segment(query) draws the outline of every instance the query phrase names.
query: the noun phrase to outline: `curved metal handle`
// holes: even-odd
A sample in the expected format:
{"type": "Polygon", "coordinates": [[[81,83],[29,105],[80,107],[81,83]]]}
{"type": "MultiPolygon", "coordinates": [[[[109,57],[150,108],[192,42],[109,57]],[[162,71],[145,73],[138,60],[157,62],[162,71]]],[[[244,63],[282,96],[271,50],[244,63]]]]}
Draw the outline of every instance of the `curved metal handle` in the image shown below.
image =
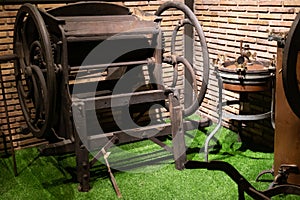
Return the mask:
{"type": "MultiPolygon", "coordinates": [[[[195,28],[197,33],[200,40],[200,44],[202,48],[203,58],[203,70],[202,83],[201,88],[197,95],[197,97],[190,106],[183,111],[184,116],[187,116],[193,114],[200,106],[203,101],[208,86],[209,76],[209,55],[204,33],[195,15],[188,6],[181,2],[174,2],[169,1],[161,5],[156,12],[155,15],[159,16],[165,11],[171,8],[174,8],[179,10],[183,12],[187,18],[182,21],[182,25],[181,25],[176,28],[175,29],[173,33],[172,42],[174,39],[175,42],[175,39],[178,29],[182,26],[186,24],[192,24],[195,28]]],[[[195,76],[195,72],[191,72],[192,67],[190,63],[184,58],[179,56],[178,61],[179,62],[183,63],[193,76],[193,73],[195,76]]],[[[172,47],[172,51],[174,51],[174,47],[172,47]]]]}

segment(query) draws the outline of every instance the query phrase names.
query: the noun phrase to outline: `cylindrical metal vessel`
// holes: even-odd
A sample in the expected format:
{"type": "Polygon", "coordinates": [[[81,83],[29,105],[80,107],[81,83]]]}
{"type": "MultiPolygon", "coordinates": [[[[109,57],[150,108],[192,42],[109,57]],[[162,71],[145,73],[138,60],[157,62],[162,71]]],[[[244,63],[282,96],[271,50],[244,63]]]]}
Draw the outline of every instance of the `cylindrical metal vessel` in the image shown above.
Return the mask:
{"type": "Polygon", "coordinates": [[[218,73],[221,77],[223,81],[223,88],[227,90],[238,92],[257,92],[264,91],[270,88],[270,81],[273,76],[274,69],[271,67],[269,62],[260,61],[256,61],[250,62],[246,64],[245,68],[239,68],[236,61],[226,61],[222,66],[218,67],[218,73]]]}

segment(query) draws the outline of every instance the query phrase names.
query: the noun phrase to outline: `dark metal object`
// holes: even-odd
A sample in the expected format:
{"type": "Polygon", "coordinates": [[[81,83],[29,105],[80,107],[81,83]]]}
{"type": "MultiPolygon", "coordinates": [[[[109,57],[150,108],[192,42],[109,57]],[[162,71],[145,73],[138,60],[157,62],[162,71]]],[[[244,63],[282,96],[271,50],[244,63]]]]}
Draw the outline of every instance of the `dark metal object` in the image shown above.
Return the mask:
{"type": "Polygon", "coordinates": [[[210,170],[216,170],[225,172],[234,182],[238,184],[239,195],[239,199],[241,200],[245,199],[244,194],[245,192],[254,199],[258,200],[260,199],[267,200],[271,199],[271,197],[281,194],[291,194],[300,195],[300,187],[296,185],[282,184],[284,185],[278,185],[274,187],[264,191],[260,191],[256,189],[231,165],[228,163],[221,161],[199,162],[201,161],[187,161],[185,165],[186,170],[187,169],[202,169],[204,168],[210,170]]]}
{"type": "Polygon", "coordinates": [[[186,107],[183,114],[186,116],[191,114],[195,112],[200,106],[204,98],[207,89],[209,77],[209,55],[206,41],[204,33],[201,26],[200,25],[197,18],[191,10],[186,5],[179,2],[174,2],[169,1],[160,6],[156,12],[156,15],[160,16],[164,11],[169,9],[171,8],[175,8],[184,12],[187,18],[195,28],[196,31],[200,40],[201,48],[202,48],[203,60],[203,72],[201,89],[197,95],[197,99],[190,105],[186,107]]]}
{"type": "Polygon", "coordinates": [[[275,177],[274,180],[271,185],[270,188],[274,187],[278,185],[284,185],[288,184],[288,180],[289,174],[293,173],[294,174],[299,174],[299,169],[297,165],[291,164],[281,164],[279,170],[278,169],[278,173],[275,177]]]}
{"type": "MultiPolygon", "coordinates": [[[[26,3],[37,4],[44,4],[61,3],[63,4],[68,3],[73,3],[81,1],[79,0],[26,0],[26,3]]],[[[3,5],[21,4],[22,4],[25,2],[21,0],[2,0],[0,4],[3,5]]],[[[124,0],[105,0],[102,2],[121,2],[124,0]]],[[[90,2],[94,1],[95,2],[99,2],[99,0],[89,0],[90,2]]],[[[129,1],[137,1],[135,0],[126,0],[129,1]]]]}
{"type": "Polygon", "coordinates": [[[282,68],[282,75],[284,90],[287,100],[294,113],[300,118],[300,105],[299,101],[300,97],[300,93],[298,84],[299,82],[299,69],[300,63],[299,59],[300,45],[300,13],[298,13],[288,33],[287,38],[285,43],[283,59],[282,68]]]}
{"type": "Polygon", "coordinates": [[[284,48],[285,44],[286,36],[285,34],[278,34],[271,32],[268,37],[268,40],[271,41],[275,41],[277,42],[277,46],[280,48],[284,48]]]}
{"type": "Polygon", "coordinates": [[[15,67],[15,73],[18,93],[23,114],[29,128],[34,135],[39,138],[51,138],[51,130],[53,126],[56,106],[56,79],[55,68],[53,58],[53,53],[51,48],[51,44],[47,28],[39,10],[34,6],[30,4],[24,4],[19,10],[16,18],[14,30],[14,54],[16,54],[18,58],[15,67]],[[33,105],[34,109],[31,108],[33,105]]]}
{"type": "MultiPolygon", "coordinates": [[[[132,14],[128,8],[118,5],[92,1],[74,3],[46,11],[42,10],[31,4],[27,3],[21,6],[17,15],[14,30],[14,44],[15,72],[17,87],[21,105],[28,128],[36,137],[48,140],[49,144],[40,149],[42,154],[46,155],[76,152],[77,174],[80,191],[89,191],[90,169],[100,157],[105,155],[102,150],[116,144],[120,144],[145,139],[149,139],[168,151],[173,152],[176,169],[183,169],[186,158],[184,132],[196,128],[210,125],[209,120],[202,122],[189,121],[183,120],[183,116],[187,116],[198,110],[207,89],[209,69],[209,61],[207,48],[203,32],[196,17],[190,9],[182,3],[165,2],[151,18],[132,14]],[[184,13],[195,28],[201,40],[201,45],[203,49],[203,81],[199,95],[197,91],[195,70],[185,58],[172,55],[173,60],[163,55],[163,44],[162,31],[160,27],[161,13],[170,8],[177,8],[184,13]],[[162,76],[162,66],[164,62],[171,63],[182,63],[193,78],[194,92],[197,98],[188,108],[183,110],[180,102],[178,90],[165,88],[162,76]],[[155,119],[153,124],[146,125],[153,120],[148,117],[152,105],[160,105],[170,117],[172,123],[165,123],[162,117],[155,119]],[[126,52],[111,60],[109,52],[102,51],[98,53],[95,59],[89,60],[90,53],[101,44],[107,45],[108,50],[125,48],[126,52]],[[114,93],[115,88],[119,81],[125,78],[132,70],[136,73],[125,84],[127,89],[114,93]],[[172,147],[167,146],[156,137],[172,134],[172,147]],[[124,119],[130,118],[138,125],[125,124],[125,130],[114,117],[124,119]],[[89,160],[89,151],[97,151],[97,159],[89,160]],[[102,131],[94,128],[95,122],[100,124],[102,131]],[[96,113],[96,119],[92,118],[90,113],[96,113]],[[129,108],[129,117],[124,110],[129,108]],[[135,84],[142,84],[136,89],[135,84]],[[144,79],[150,79],[148,84],[144,79]]],[[[106,163],[109,171],[109,164],[107,159],[106,163]]],[[[112,180],[116,189],[116,182],[112,180]]],[[[31,1],[37,3],[40,1],[31,1]]]]}
{"type": "Polygon", "coordinates": [[[240,47],[241,54],[236,60],[232,61],[223,61],[220,65],[216,67],[216,71],[220,77],[223,81],[223,87],[228,90],[239,92],[257,92],[266,90],[270,87],[269,83],[271,82],[274,77],[275,73],[275,68],[274,61],[270,62],[258,60],[255,59],[256,55],[255,53],[251,54],[249,45],[242,46],[242,40],[241,43],[241,49],[240,47]],[[250,57],[254,57],[253,59],[250,57]]]}
{"type": "MultiPolygon", "coordinates": [[[[5,93],[4,82],[3,77],[2,70],[0,70],[0,78],[2,94],[3,98],[5,114],[6,119],[8,128],[8,132],[9,136],[11,153],[12,154],[13,166],[14,175],[16,176],[18,175],[16,158],[15,155],[15,150],[13,144],[12,134],[11,129],[9,118],[8,108],[7,101],[5,93]]],[[[11,55],[0,56],[0,64],[3,63],[11,61],[13,61],[16,59],[16,55],[13,54],[11,55]]],[[[4,139],[5,146],[6,144],[6,142],[4,139]]],[[[5,135],[2,136],[5,138],[5,135]]],[[[5,147],[5,152],[6,150],[6,146],[5,147]]]]}
{"type": "Polygon", "coordinates": [[[274,168],[271,169],[265,170],[264,170],[258,174],[255,180],[257,183],[259,181],[260,177],[261,177],[266,174],[272,174],[270,175],[274,176],[274,168]]]}
{"type": "Polygon", "coordinates": [[[212,139],[221,127],[223,118],[241,121],[248,121],[261,120],[270,117],[273,128],[275,128],[274,117],[274,101],[275,97],[274,78],[274,73],[275,67],[271,63],[258,61],[251,61],[250,58],[251,54],[249,51],[249,46],[245,49],[241,49],[241,54],[236,61],[230,61],[222,62],[219,66],[215,67],[216,72],[216,76],[218,81],[219,94],[217,110],[218,116],[218,120],[217,125],[213,131],[209,134],[205,142],[205,146],[204,150],[205,156],[205,161],[208,161],[208,157],[209,151],[208,149],[210,140],[212,139]],[[271,110],[264,113],[260,113],[248,115],[242,114],[233,114],[222,110],[224,106],[237,104],[241,105],[247,101],[247,93],[252,92],[256,92],[265,91],[271,87],[272,93],[272,99],[271,106],[271,110]],[[240,93],[240,100],[224,101],[222,100],[223,94],[223,89],[224,89],[240,93]]]}

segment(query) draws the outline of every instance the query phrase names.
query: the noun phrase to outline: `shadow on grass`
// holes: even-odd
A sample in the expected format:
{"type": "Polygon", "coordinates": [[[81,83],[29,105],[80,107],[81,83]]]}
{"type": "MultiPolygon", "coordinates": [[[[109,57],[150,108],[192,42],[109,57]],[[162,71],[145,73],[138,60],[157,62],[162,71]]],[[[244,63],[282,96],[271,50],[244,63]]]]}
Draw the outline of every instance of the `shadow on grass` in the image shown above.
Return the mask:
{"type": "Polygon", "coordinates": [[[11,159],[8,157],[6,157],[0,160],[0,167],[1,171],[0,176],[0,199],[2,195],[7,192],[15,185],[17,185],[17,181],[15,179],[14,175],[12,171],[12,167],[11,163],[12,163],[11,159]]]}
{"type": "MultiPolygon", "coordinates": [[[[160,167],[174,162],[172,157],[174,156],[162,149],[156,150],[146,153],[139,153],[133,156],[128,156],[132,154],[125,156],[119,153],[112,153],[110,157],[108,158],[111,169],[114,174],[126,172],[136,170],[141,170],[145,167],[160,167]]],[[[52,166],[55,167],[55,171],[59,171],[60,177],[56,179],[46,180],[46,181],[42,178],[38,178],[46,190],[54,190],[51,188],[55,188],[59,186],[77,183],[76,158],[75,154],[67,154],[62,156],[53,156],[41,157],[45,162],[51,163],[52,166]]],[[[94,183],[100,179],[109,179],[110,177],[106,166],[102,157],[95,165],[90,168],[90,184],[93,188],[94,183]]],[[[28,165],[29,168],[32,162],[36,161],[39,156],[28,165]]]]}

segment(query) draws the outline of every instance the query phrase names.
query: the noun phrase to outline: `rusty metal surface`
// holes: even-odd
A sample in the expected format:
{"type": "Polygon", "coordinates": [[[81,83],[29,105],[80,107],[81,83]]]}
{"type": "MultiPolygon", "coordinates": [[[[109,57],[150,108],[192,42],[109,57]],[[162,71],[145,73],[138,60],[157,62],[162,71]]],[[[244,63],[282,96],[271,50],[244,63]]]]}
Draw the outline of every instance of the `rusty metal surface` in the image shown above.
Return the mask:
{"type": "MultiPolygon", "coordinates": [[[[299,132],[300,128],[300,120],[290,107],[285,95],[285,91],[283,85],[283,80],[281,74],[280,68],[278,68],[276,72],[276,93],[275,100],[275,122],[276,126],[274,140],[274,168],[275,176],[277,176],[279,169],[282,164],[294,164],[300,167],[299,153],[300,155],[300,136],[299,132]]],[[[288,178],[288,183],[300,185],[300,174],[290,174],[288,178]]],[[[277,52],[277,62],[278,66],[281,66],[283,57],[283,49],[278,47],[277,52]]]]}
{"type": "MultiPolygon", "coordinates": [[[[269,71],[269,67],[270,63],[268,62],[257,61],[253,61],[251,64],[247,65],[247,73],[268,73],[269,71]]],[[[235,72],[236,72],[237,68],[237,66],[233,63],[236,61],[226,61],[223,66],[218,68],[220,71],[235,72]]]]}
{"type": "Polygon", "coordinates": [[[243,48],[243,41],[241,41],[240,46],[240,55],[234,60],[226,60],[224,56],[220,56],[216,61],[216,70],[220,78],[222,78],[224,85],[223,85],[225,89],[237,92],[257,92],[267,90],[271,85],[272,80],[274,77],[275,65],[273,60],[269,61],[259,60],[256,57],[256,53],[250,52],[250,46],[246,44],[243,48]]]}
{"type": "Polygon", "coordinates": [[[269,89],[270,89],[270,83],[268,83],[261,85],[250,85],[236,84],[232,84],[224,83],[223,86],[224,89],[236,92],[256,92],[265,91],[269,89]]]}
{"type": "MultiPolygon", "coordinates": [[[[212,125],[210,120],[194,121],[184,120],[183,117],[194,113],[199,107],[204,98],[208,83],[209,67],[209,61],[208,52],[203,31],[194,13],[181,2],[166,2],[158,10],[155,15],[147,16],[137,12],[131,13],[127,7],[116,4],[92,1],[86,2],[45,0],[47,1],[31,0],[21,6],[17,14],[14,29],[14,53],[10,55],[0,56],[0,62],[15,60],[15,72],[17,89],[24,117],[27,124],[26,132],[32,132],[35,137],[46,139],[49,143],[40,149],[41,154],[46,155],[76,152],[77,176],[80,191],[89,191],[90,169],[101,156],[107,156],[105,150],[113,145],[147,139],[152,141],[173,154],[176,168],[183,169],[186,158],[186,149],[184,135],[185,131],[212,125]],[[204,61],[203,72],[204,74],[200,91],[197,90],[195,70],[186,58],[173,55],[171,60],[164,55],[165,42],[160,24],[162,18],[161,13],[170,8],[174,8],[183,12],[192,24],[201,39],[204,61]],[[197,96],[187,108],[183,109],[180,100],[180,94],[174,83],[172,88],[165,87],[162,75],[162,66],[163,62],[183,65],[193,78],[194,91],[192,95],[197,96]],[[43,10],[30,3],[71,3],[51,10],[43,10]],[[106,49],[97,54],[97,59],[85,62],[90,53],[98,46],[107,43],[106,49]],[[115,92],[115,87],[132,69],[135,73],[129,79],[122,83],[127,89],[115,92]],[[111,51],[124,48],[129,50],[113,60],[109,60],[111,51]],[[168,146],[161,141],[157,137],[171,134],[173,147],[168,146]],[[99,151],[94,159],[89,161],[90,150],[99,151]],[[117,119],[121,119],[126,128],[117,123],[117,119]],[[100,125],[103,131],[94,128],[95,124],[100,125]],[[154,105],[160,106],[159,110],[155,111],[154,105]],[[128,118],[132,119],[133,123],[126,123],[128,118]],[[165,122],[166,118],[172,119],[170,123],[165,122]],[[95,114],[96,118],[91,117],[91,113],[95,114]]],[[[111,172],[109,162],[105,160],[116,192],[120,195],[117,185],[111,172]]],[[[2,1],[2,5],[23,3],[15,0],[2,1]]]]}
{"type": "Polygon", "coordinates": [[[223,85],[225,89],[238,92],[253,92],[264,91],[270,88],[271,82],[274,75],[274,70],[272,67],[270,70],[270,63],[266,62],[254,61],[249,64],[245,65],[245,68],[241,68],[237,67],[236,61],[226,61],[220,66],[216,69],[219,75],[223,80],[224,85],[223,85]]]}

